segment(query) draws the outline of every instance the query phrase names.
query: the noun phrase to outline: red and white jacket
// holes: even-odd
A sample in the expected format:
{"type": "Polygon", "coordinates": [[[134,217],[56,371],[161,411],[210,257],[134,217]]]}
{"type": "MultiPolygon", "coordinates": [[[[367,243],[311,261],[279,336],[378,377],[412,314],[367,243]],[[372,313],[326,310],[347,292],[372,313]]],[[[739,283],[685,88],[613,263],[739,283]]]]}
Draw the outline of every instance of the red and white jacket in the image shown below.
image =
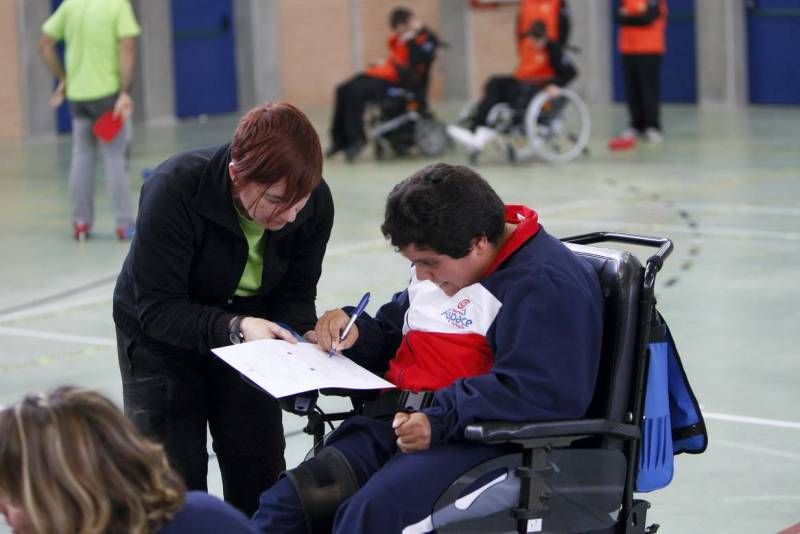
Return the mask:
{"type": "Polygon", "coordinates": [[[464,426],[478,420],[547,420],[583,417],[592,398],[600,353],[602,329],[602,298],[595,270],[540,227],[536,213],[525,206],[507,206],[507,220],[518,227],[498,253],[496,260],[481,280],[449,297],[432,282],[417,280],[413,266],[411,284],[378,311],[375,318],[363,315],[358,321],[359,341],[346,354],[352,359],[376,372],[385,371],[386,378],[402,389],[436,391],[434,404],[424,410],[431,422],[434,443],[461,438],[464,426]]]}

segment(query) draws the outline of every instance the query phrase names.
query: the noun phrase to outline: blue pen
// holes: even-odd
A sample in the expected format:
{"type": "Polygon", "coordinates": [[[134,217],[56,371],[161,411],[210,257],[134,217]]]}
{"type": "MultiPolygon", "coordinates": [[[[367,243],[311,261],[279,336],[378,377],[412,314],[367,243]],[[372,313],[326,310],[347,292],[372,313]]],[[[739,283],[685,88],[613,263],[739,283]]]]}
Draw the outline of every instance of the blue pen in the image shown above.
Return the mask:
{"type": "MultiPolygon", "coordinates": [[[[338,342],[341,343],[347,336],[361,313],[365,310],[370,298],[370,293],[368,292],[363,295],[356,308],[345,327],[340,334],[338,342]]],[[[335,353],[335,347],[332,347],[329,352],[329,356],[333,356],[335,353]]]]}

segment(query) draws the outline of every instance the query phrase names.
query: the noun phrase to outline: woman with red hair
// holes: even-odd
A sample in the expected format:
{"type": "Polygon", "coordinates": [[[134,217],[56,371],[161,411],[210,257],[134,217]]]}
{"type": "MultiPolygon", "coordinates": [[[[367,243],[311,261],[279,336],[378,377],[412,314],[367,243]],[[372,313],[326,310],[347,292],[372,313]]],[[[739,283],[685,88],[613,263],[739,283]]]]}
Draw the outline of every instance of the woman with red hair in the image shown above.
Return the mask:
{"type": "Polygon", "coordinates": [[[208,425],[221,471],[225,499],[249,515],[257,508],[259,493],[272,484],[285,466],[281,410],[277,401],[242,380],[240,374],[212,355],[211,348],[257,339],[274,338],[296,341],[289,328],[301,333],[313,330],[316,320],[315,297],[323,257],[333,222],[333,204],[330,190],[322,178],[322,154],[318,137],[304,113],[288,103],[269,103],[250,110],[240,121],[229,145],[193,150],[173,156],[158,166],[142,189],[136,233],[115,288],[113,309],[126,414],[145,435],[163,444],[171,463],[192,490],[205,490],[208,459],[206,439],[208,425]]]}

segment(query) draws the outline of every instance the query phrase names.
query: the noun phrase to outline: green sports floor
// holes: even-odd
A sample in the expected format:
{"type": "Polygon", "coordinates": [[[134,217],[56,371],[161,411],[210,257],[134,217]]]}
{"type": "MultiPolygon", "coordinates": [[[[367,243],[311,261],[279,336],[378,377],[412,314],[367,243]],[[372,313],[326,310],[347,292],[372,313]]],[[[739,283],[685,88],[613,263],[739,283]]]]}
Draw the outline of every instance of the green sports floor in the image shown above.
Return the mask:
{"type": "MultiPolygon", "coordinates": [[[[776,533],[789,528],[800,533],[800,268],[800,107],[752,107],[737,111],[700,111],[692,106],[667,106],[663,109],[666,142],[614,154],[605,148],[607,139],[624,125],[625,110],[614,106],[591,109],[593,126],[589,155],[563,166],[536,163],[508,166],[501,153],[486,152],[477,170],[490,181],[506,202],[526,204],[537,209],[544,227],[560,237],[604,229],[670,237],[676,248],[658,278],[657,297],[677,342],[686,369],[705,414],[711,442],[705,455],[678,457],[672,486],[647,497],[653,505],[647,518],[668,533],[776,533]]],[[[122,402],[110,305],[114,281],[129,246],[113,238],[113,221],[100,173],[93,239],[80,243],[72,240],[66,175],[69,163],[69,137],[18,144],[0,144],[0,252],[0,404],[16,401],[25,393],[68,383],[96,388],[122,402]]],[[[336,220],[319,287],[318,312],[355,302],[366,289],[374,294],[369,313],[406,283],[407,263],[383,241],[379,229],[385,197],[392,185],[433,160],[414,158],[376,162],[368,149],[354,165],[335,159],[326,162],[324,172],[336,202],[336,220]]],[[[178,150],[228,141],[236,116],[219,116],[156,127],[136,126],[131,157],[132,187],[139,191],[142,172],[178,150]]],[[[311,444],[300,419],[286,414],[287,465],[296,465],[311,444]]],[[[326,132],[328,109],[308,109],[321,134],[326,132]]],[[[219,471],[213,458],[210,467],[211,492],[220,493],[219,471]]],[[[455,118],[459,104],[436,106],[442,118],[455,118]]],[[[453,150],[441,159],[450,163],[466,163],[466,154],[453,150]]],[[[342,401],[325,399],[322,406],[338,410],[342,401]]],[[[0,533],[9,532],[0,519],[0,533]]]]}

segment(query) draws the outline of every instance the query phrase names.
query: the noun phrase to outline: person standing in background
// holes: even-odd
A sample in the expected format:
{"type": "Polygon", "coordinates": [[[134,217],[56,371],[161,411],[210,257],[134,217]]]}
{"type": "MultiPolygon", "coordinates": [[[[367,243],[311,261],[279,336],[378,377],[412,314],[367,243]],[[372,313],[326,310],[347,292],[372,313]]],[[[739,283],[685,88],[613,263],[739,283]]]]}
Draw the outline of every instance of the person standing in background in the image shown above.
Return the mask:
{"type": "Polygon", "coordinates": [[[647,142],[655,144],[663,141],[663,132],[660,117],[660,74],[663,55],[666,50],[666,35],[667,5],[665,0],[620,0],[619,8],[614,17],[619,25],[618,40],[618,49],[622,56],[622,61],[629,118],[629,126],[608,144],[612,149],[629,148],[635,144],[635,137],[639,136],[647,142]]]}
{"type": "Polygon", "coordinates": [[[51,106],[58,107],[66,98],[69,103],[73,130],[69,183],[72,206],[73,235],[78,241],[89,238],[94,217],[95,160],[99,146],[103,159],[108,189],[115,213],[117,238],[124,242],[132,237],[134,219],[129,176],[126,166],[127,135],[121,129],[111,138],[98,143],[93,131],[94,124],[109,111],[112,115],[111,129],[120,128],[133,113],[133,101],[129,93],[135,63],[135,39],[141,31],[128,0],[65,0],[43,25],[39,45],[39,51],[44,61],[59,82],[50,100],[51,106]],[[58,41],[64,41],[66,47],[63,65],[55,47],[58,41]]]}

